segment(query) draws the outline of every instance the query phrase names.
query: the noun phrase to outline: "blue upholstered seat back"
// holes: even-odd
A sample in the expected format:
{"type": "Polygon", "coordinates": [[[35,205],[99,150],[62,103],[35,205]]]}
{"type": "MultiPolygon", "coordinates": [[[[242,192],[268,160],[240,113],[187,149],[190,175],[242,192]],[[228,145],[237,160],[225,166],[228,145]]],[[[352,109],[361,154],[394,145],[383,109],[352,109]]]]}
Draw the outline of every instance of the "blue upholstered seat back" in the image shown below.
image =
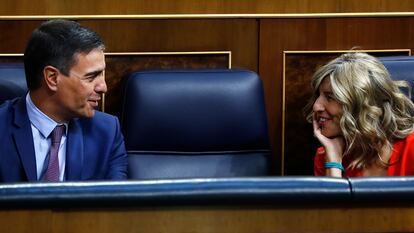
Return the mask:
{"type": "Polygon", "coordinates": [[[254,72],[242,70],[169,70],[165,71],[149,71],[133,73],[129,77],[126,84],[122,115],[122,124],[126,145],[130,160],[130,177],[136,179],[171,178],[207,177],[256,176],[266,175],[268,171],[268,160],[270,155],[266,114],[261,80],[254,72]]]}
{"type": "Polygon", "coordinates": [[[25,76],[24,65],[19,63],[11,63],[7,64],[0,64],[0,104],[7,100],[12,99],[16,97],[24,95],[27,91],[27,86],[25,76]]]}
{"type": "MultiPolygon", "coordinates": [[[[394,80],[404,80],[408,82],[413,89],[414,85],[414,57],[410,56],[392,56],[390,57],[383,57],[379,58],[380,60],[388,70],[391,76],[394,80]]],[[[414,100],[414,97],[412,93],[411,98],[411,100],[414,100]]],[[[406,89],[402,91],[406,92],[406,89]]]]}

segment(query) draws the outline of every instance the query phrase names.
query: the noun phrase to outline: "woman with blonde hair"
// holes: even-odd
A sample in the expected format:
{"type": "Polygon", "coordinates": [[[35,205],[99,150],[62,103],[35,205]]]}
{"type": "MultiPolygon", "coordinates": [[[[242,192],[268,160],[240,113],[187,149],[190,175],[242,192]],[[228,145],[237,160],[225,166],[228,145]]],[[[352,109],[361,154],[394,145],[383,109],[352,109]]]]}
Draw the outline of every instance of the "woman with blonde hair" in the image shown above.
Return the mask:
{"type": "Polygon", "coordinates": [[[308,106],[308,120],[313,123],[314,135],[322,145],[317,151],[314,162],[314,174],[320,176],[348,177],[357,176],[401,176],[414,175],[414,105],[408,97],[401,92],[400,87],[410,88],[406,82],[392,80],[387,70],[379,60],[365,53],[357,52],[349,52],[331,61],[317,70],[312,79],[313,96],[308,106]]]}

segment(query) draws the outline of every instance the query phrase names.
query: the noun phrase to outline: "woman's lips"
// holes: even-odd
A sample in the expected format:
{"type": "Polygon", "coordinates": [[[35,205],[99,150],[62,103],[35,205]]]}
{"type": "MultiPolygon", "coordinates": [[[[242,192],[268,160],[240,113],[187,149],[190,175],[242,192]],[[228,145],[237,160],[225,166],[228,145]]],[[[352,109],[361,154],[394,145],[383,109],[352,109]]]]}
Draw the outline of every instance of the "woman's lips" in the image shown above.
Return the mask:
{"type": "Polygon", "coordinates": [[[318,119],[318,123],[321,129],[322,128],[326,125],[326,124],[329,120],[330,122],[330,119],[325,117],[319,117],[318,119]]]}

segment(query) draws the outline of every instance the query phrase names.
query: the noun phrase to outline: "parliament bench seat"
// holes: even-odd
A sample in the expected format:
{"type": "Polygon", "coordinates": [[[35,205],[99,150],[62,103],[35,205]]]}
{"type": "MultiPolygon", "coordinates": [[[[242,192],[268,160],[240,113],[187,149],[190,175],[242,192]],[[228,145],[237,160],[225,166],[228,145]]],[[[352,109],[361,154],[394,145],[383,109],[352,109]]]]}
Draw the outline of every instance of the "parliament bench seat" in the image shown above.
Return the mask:
{"type": "MultiPolygon", "coordinates": [[[[381,62],[382,62],[389,72],[391,76],[392,79],[405,81],[410,85],[411,89],[414,87],[414,57],[412,56],[391,56],[387,57],[381,57],[379,58],[381,62]]],[[[402,91],[407,94],[408,94],[408,90],[404,89],[402,91]]],[[[411,92],[411,100],[414,101],[414,97],[411,92]]]]}
{"type": "Polygon", "coordinates": [[[5,101],[24,95],[28,90],[25,77],[24,65],[21,63],[4,63],[0,65],[0,105],[5,101]]]}
{"type": "Polygon", "coordinates": [[[271,174],[271,150],[268,135],[267,113],[265,107],[262,83],[258,75],[252,71],[237,69],[189,69],[187,70],[154,70],[134,72],[128,76],[125,86],[123,107],[121,119],[122,130],[129,159],[129,171],[130,179],[140,179],[199,178],[266,176],[271,174]]]}
{"type": "Polygon", "coordinates": [[[97,207],[101,208],[117,206],[141,207],[145,206],[216,205],[229,206],[258,205],[267,206],[294,207],[311,205],[323,207],[333,205],[345,206],[360,205],[366,203],[375,203],[381,206],[388,204],[403,203],[410,204],[414,199],[414,177],[380,177],[358,178],[304,177],[246,177],[244,178],[203,178],[181,179],[167,179],[136,181],[105,181],[42,183],[6,183],[0,185],[0,208],[32,208],[97,207]]]}

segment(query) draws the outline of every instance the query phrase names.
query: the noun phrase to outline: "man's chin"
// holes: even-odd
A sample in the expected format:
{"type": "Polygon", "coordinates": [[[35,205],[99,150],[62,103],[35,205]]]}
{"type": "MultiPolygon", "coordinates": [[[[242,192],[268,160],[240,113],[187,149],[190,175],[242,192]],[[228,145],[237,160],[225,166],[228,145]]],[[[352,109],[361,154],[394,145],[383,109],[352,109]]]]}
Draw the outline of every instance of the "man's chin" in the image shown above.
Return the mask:
{"type": "Polygon", "coordinates": [[[92,109],[88,114],[89,115],[86,117],[91,118],[95,115],[95,109],[92,109]]]}
{"type": "Polygon", "coordinates": [[[95,109],[92,108],[87,110],[81,114],[80,115],[79,117],[84,118],[92,118],[95,114],[95,109]]]}

